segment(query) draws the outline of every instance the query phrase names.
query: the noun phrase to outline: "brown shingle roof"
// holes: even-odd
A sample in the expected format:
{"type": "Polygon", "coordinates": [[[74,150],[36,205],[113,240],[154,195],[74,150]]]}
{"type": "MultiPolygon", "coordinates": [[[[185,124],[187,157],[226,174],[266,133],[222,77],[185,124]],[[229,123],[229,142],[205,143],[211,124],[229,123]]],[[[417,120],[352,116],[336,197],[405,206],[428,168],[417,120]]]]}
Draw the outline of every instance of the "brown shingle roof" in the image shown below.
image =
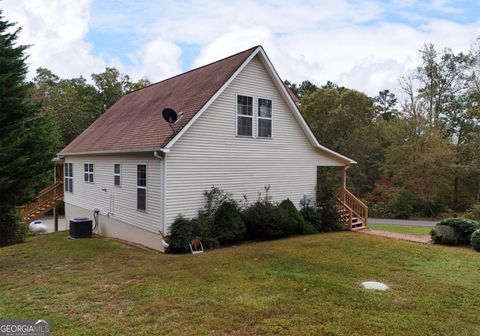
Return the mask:
{"type": "Polygon", "coordinates": [[[163,109],[168,107],[184,114],[174,126],[177,132],[181,130],[249,57],[258,47],[254,47],[218,61],[184,73],[130,93],[120,99],[81,134],[62,150],[60,154],[86,153],[91,152],[157,149],[166,145],[173,137],[173,132],[162,116],[163,109]]]}

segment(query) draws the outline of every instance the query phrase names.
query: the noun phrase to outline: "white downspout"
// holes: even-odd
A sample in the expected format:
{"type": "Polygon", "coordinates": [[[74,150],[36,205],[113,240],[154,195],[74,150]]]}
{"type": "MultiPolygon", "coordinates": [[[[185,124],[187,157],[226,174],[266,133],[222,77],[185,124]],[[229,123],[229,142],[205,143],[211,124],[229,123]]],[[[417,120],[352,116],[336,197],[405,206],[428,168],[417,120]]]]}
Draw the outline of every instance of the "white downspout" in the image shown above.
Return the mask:
{"type": "Polygon", "coordinates": [[[163,161],[163,167],[162,182],[161,180],[162,186],[162,218],[162,227],[160,231],[159,229],[159,232],[162,238],[162,245],[166,248],[168,248],[168,243],[164,240],[165,236],[164,234],[165,230],[165,225],[166,195],[166,166],[165,155],[160,154],[157,150],[153,152],[154,157],[162,161],[163,161]]]}

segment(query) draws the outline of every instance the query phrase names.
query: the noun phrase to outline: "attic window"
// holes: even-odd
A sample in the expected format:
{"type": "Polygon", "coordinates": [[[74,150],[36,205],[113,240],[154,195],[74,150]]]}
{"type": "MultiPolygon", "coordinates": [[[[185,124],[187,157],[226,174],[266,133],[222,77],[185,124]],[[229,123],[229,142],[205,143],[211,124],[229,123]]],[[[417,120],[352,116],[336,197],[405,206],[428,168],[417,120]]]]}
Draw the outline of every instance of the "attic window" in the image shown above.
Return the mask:
{"type": "Polygon", "coordinates": [[[252,97],[237,95],[237,136],[247,136],[251,137],[253,133],[253,99],[252,97]]]}
{"type": "Polygon", "coordinates": [[[258,101],[258,137],[267,138],[271,138],[272,134],[272,100],[259,98],[258,101]]]}

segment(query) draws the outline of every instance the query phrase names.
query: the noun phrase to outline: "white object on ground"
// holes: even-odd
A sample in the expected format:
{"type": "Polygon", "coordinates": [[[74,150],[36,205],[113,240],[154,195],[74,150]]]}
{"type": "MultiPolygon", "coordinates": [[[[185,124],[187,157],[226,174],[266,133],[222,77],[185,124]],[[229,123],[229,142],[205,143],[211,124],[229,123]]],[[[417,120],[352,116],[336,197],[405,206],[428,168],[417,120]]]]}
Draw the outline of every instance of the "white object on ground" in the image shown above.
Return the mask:
{"type": "Polygon", "coordinates": [[[30,232],[35,233],[47,233],[47,228],[43,223],[43,222],[39,220],[34,220],[36,221],[32,221],[29,225],[29,228],[30,232]]]}
{"type": "Polygon", "coordinates": [[[374,281],[367,281],[362,283],[362,287],[366,289],[378,290],[383,291],[385,291],[390,288],[386,285],[382,283],[374,281]]]}
{"type": "Polygon", "coordinates": [[[162,238],[161,243],[164,248],[168,248],[169,246],[169,244],[163,239],[162,238]]]}

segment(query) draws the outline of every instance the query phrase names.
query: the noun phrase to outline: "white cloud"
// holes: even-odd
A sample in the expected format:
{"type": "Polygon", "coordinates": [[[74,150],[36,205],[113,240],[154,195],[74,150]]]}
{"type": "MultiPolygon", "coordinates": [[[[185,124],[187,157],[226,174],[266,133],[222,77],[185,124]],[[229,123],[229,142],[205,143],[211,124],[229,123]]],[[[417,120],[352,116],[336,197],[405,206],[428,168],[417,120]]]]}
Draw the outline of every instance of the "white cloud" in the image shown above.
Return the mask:
{"type": "Polygon", "coordinates": [[[282,78],[297,82],[307,79],[319,84],[324,84],[329,80],[341,85],[353,88],[365,92],[370,95],[375,95],[381,90],[387,88],[399,93],[399,77],[418,65],[418,51],[426,43],[433,43],[439,48],[450,47],[456,51],[466,51],[480,29],[480,22],[469,25],[462,25],[447,21],[435,20],[417,28],[402,24],[383,23],[361,26],[352,24],[339,27],[330,27],[277,35],[268,28],[260,26],[248,28],[232,27],[204,46],[194,63],[195,66],[201,65],[258,44],[262,44],[282,78]]]}
{"type": "Polygon", "coordinates": [[[457,14],[462,12],[462,10],[458,8],[451,6],[448,5],[448,1],[446,0],[433,0],[430,5],[431,5],[432,8],[441,12],[447,13],[450,14],[457,14]]]}
{"type": "Polygon", "coordinates": [[[161,1],[139,0],[134,2],[126,0],[104,1],[95,4],[96,11],[92,13],[92,0],[51,0],[47,2],[38,0],[4,0],[5,15],[19,22],[25,29],[21,42],[36,45],[30,49],[32,68],[45,65],[61,76],[88,76],[93,72],[102,71],[105,66],[114,66],[136,78],[147,76],[152,80],[158,80],[181,72],[181,57],[188,57],[178,45],[194,45],[200,49],[191,66],[199,66],[261,43],[283,79],[298,81],[307,79],[322,85],[328,80],[375,95],[379,90],[386,88],[396,91],[399,77],[418,64],[418,51],[424,43],[435,43],[439,49],[448,46],[455,51],[467,51],[480,30],[480,21],[464,24],[427,15],[431,10],[444,13],[459,9],[446,1],[436,0],[421,3],[410,0],[392,0],[389,4],[376,0],[362,0],[315,1],[285,0],[276,1],[234,0],[223,2],[210,0],[200,1],[161,1]],[[115,34],[126,34],[136,48],[128,55],[132,64],[119,61],[124,55],[95,54],[86,37],[89,29],[115,34]]]}
{"type": "Polygon", "coordinates": [[[174,44],[160,37],[157,37],[144,45],[140,51],[132,55],[131,55],[134,65],[129,69],[127,69],[128,73],[132,75],[132,77],[138,79],[138,78],[147,77],[154,82],[171,76],[181,72],[180,57],[181,59],[181,48],[174,44]]]}
{"type": "Polygon", "coordinates": [[[232,26],[230,30],[221,35],[203,48],[202,49],[199,56],[195,60],[192,67],[198,67],[244,50],[260,44],[265,48],[268,49],[270,54],[274,54],[277,49],[277,45],[276,38],[272,32],[267,28],[261,27],[244,28],[239,26],[232,26]]]}
{"type": "Polygon", "coordinates": [[[49,68],[62,77],[70,77],[89,74],[96,71],[100,71],[106,66],[106,61],[101,57],[92,54],[92,45],[85,41],[85,36],[88,31],[91,0],[78,0],[74,1],[64,0],[51,0],[47,1],[37,0],[20,1],[16,0],[7,0],[2,2],[4,16],[9,20],[18,23],[23,29],[18,43],[31,45],[27,52],[30,56],[28,60],[31,76],[37,67],[45,67],[49,68]]]}
{"type": "Polygon", "coordinates": [[[9,21],[18,23],[23,29],[19,38],[19,44],[32,45],[26,52],[30,55],[27,61],[30,69],[29,77],[33,77],[38,67],[47,67],[62,78],[77,77],[81,75],[88,79],[92,73],[102,72],[108,66],[117,68],[123,72],[128,72],[133,78],[138,79],[146,76],[154,80],[161,79],[181,71],[180,62],[181,50],[172,43],[161,38],[154,38],[141,47],[139,51],[130,55],[133,60],[132,65],[125,65],[120,59],[120,55],[95,54],[91,43],[87,42],[87,34],[90,28],[90,16],[92,0],[51,0],[47,1],[39,0],[3,0],[3,14],[9,21]]]}

